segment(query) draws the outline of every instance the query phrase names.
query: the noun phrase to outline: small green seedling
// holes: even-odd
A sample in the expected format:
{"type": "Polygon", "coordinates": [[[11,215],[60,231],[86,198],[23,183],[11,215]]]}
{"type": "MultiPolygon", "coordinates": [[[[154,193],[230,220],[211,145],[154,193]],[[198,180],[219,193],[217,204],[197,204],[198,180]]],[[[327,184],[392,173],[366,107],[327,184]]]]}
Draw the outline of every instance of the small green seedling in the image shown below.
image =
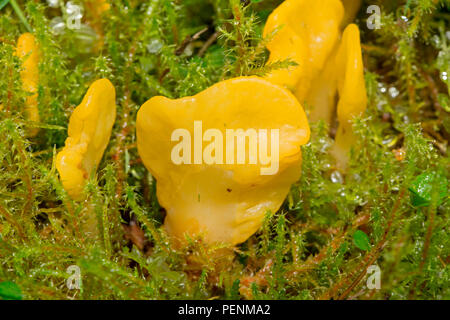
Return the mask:
{"type": "Polygon", "coordinates": [[[439,173],[433,172],[428,172],[422,174],[418,176],[409,188],[411,195],[411,204],[416,207],[426,207],[430,205],[432,198],[433,186],[437,189],[438,195],[437,205],[441,205],[447,195],[447,188],[448,182],[445,176],[439,173]]]}

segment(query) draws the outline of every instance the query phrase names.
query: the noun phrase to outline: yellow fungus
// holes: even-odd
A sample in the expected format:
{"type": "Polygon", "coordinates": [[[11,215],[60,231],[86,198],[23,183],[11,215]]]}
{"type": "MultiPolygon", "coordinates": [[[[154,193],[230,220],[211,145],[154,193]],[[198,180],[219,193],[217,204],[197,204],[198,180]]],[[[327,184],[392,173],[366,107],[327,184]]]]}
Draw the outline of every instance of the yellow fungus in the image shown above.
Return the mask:
{"type": "Polygon", "coordinates": [[[222,242],[233,245],[246,241],[260,227],[267,211],[277,212],[293,183],[299,179],[301,171],[301,148],[309,139],[309,126],[303,109],[291,92],[282,87],[257,77],[241,77],[220,82],[194,96],[173,100],[160,96],[152,98],[141,107],[137,116],[137,147],[144,164],[157,181],[157,194],[159,202],[167,211],[164,226],[168,233],[181,241],[186,234],[193,236],[202,236],[207,243],[222,242]],[[261,154],[270,155],[271,163],[262,160],[261,154]],[[239,149],[238,141],[244,142],[244,148],[239,149]],[[181,153],[177,146],[185,143],[181,153]],[[272,171],[264,171],[270,167],[277,167],[272,171]],[[238,156],[241,150],[246,156],[238,156]],[[236,139],[231,133],[241,137],[236,139]]]}
{"type": "Polygon", "coordinates": [[[310,117],[311,121],[324,120],[331,126],[336,109],[339,125],[332,153],[336,159],[337,166],[342,169],[346,168],[349,150],[354,143],[354,138],[351,122],[354,117],[362,114],[366,107],[367,101],[364,79],[362,58],[358,26],[353,24],[347,25],[341,38],[340,26],[345,25],[350,17],[354,16],[360,5],[359,1],[322,0],[313,2],[302,0],[287,0],[277,7],[269,17],[264,30],[266,36],[276,31],[274,38],[266,45],[270,52],[269,63],[290,58],[296,62],[298,66],[275,71],[268,75],[267,79],[275,83],[283,85],[291,89],[302,104],[306,103],[310,108],[310,117]],[[335,101],[338,94],[339,100],[337,107],[335,101]],[[344,4],[346,12],[344,16],[344,4]]]}
{"type": "Polygon", "coordinates": [[[354,24],[350,24],[346,28],[343,35],[341,44],[336,55],[337,77],[337,85],[339,97],[339,101],[337,107],[337,116],[339,124],[332,152],[336,159],[338,168],[346,169],[349,151],[355,142],[352,126],[352,121],[354,117],[362,115],[366,108],[367,104],[367,99],[360,42],[360,35],[358,27],[354,24]]]}
{"type": "Polygon", "coordinates": [[[108,144],[116,115],[115,88],[108,79],[101,79],[94,82],[89,88],[80,105],[74,109],[69,121],[68,133],[68,137],[65,142],[65,146],[58,154],[56,160],[56,167],[60,175],[63,186],[71,197],[77,200],[81,198],[85,182],[98,165],[108,144]]]}
{"type": "Polygon", "coordinates": [[[265,25],[263,33],[265,37],[275,34],[267,46],[270,53],[268,63],[290,59],[299,65],[288,68],[277,70],[268,75],[267,79],[275,83],[286,86],[296,94],[300,102],[304,99],[310,87],[311,81],[318,76],[338,40],[340,32],[340,25],[344,15],[344,9],[342,3],[338,0],[319,0],[315,1],[303,0],[286,0],[271,13],[265,25]]]}
{"type": "MultiPolygon", "coordinates": [[[[35,122],[39,122],[40,120],[38,106],[38,92],[37,94],[39,77],[38,67],[39,61],[39,47],[35,38],[31,33],[23,33],[18,39],[17,43],[16,54],[21,61],[21,68],[20,75],[21,77],[23,90],[30,94],[26,97],[25,108],[26,114],[29,120],[35,122]]],[[[34,128],[28,132],[30,136],[35,136],[38,132],[38,128],[34,128]]]]}

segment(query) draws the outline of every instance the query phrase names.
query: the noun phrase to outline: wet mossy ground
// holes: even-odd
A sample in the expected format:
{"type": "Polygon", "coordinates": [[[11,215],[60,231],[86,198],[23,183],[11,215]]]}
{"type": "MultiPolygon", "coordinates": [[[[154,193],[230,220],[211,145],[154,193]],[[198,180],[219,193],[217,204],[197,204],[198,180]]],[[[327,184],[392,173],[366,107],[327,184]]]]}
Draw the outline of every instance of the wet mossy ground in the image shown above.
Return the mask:
{"type": "Polygon", "coordinates": [[[449,168],[448,143],[450,136],[450,17],[448,1],[423,0],[391,1],[365,0],[355,22],[360,26],[369,103],[366,113],[353,124],[359,140],[352,150],[350,168],[346,174],[337,171],[329,152],[335,130],[320,123],[311,124],[313,138],[303,149],[303,173],[278,212],[268,213],[260,231],[228,254],[215,253],[194,238],[188,246],[175,250],[161,228],[165,213],[156,200],[155,184],[140,161],[135,142],[135,118],[138,107],[155,94],[175,98],[194,94],[221,80],[243,75],[261,75],[274,68],[287,67],[289,60],[266,67],[267,53],[261,33],[265,18],[282,1],[192,0],[174,1],[160,0],[138,1],[115,1],[102,20],[98,20],[85,3],[81,28],[54,33],[55,17],[68,18],[62,7],[49,8],[44,1],[16,1],[41,47],[39,95],[40,133],[36,138],[26,138],[30,124],[23,115],[26,94],[22,89],[19,72],[20,63],[14,54],[16,39],[28,29],[10,2],[0,10],[0,172],[0,298],[51,299],[374,299],[450,299],[450,238],[448,188],[449,168]],[[86,200],[80,203],[71,200],[61,186],[54,164],[55,154],[63,147],[69,117],[92,81],[102,77],[108,77],[116,87],[118,114],[110,143],[97,173],[86,186],[86,200]],[[381,28],[372,30],[366,24],[368,5],[378,5],[381,9],[381,28]],[[375,265],[381,270],[381,286],[377,290],[367,285],[367,268],[375,265]],[[70,266],[77,266],[81,273],[81,289],[68,289],[67,280],[71,274],[70,266]]]}

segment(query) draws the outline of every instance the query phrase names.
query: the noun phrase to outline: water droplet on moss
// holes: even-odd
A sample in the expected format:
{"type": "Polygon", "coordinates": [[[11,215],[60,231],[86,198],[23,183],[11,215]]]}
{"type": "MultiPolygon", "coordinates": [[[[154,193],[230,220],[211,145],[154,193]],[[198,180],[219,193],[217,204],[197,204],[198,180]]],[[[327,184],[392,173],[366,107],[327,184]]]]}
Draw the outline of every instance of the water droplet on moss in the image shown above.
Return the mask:
{"type": "Polygon", "coordinates": [[[392,98],[396,98],[399,94],[399,90],[397,88],[393,87],[392,87],[390,88],[389,89],[389,94],[392,98]]]}
{"type": "Polygon", "coordinates": [[[152,39],[149,44],[146,46],[149,53],[159,53],[163,45],[161,41],[157,39],[152,39]]]}
{"type": "Polygon", "coordinates": [[[63,34],[65,31],[65,23],[62,18],[63,17],[57,16],[59,17],[54,17],[50,22],[50,27],[52,32],[57,35],[63,34]]]}
{"type": "Polygon", "coordinates": [[[343,182],[343,178],[340,172],[339,171],[336,171],[332,172],[332,173],[330,178],[333,183],[338,183],[342,184],[343,182]]]}

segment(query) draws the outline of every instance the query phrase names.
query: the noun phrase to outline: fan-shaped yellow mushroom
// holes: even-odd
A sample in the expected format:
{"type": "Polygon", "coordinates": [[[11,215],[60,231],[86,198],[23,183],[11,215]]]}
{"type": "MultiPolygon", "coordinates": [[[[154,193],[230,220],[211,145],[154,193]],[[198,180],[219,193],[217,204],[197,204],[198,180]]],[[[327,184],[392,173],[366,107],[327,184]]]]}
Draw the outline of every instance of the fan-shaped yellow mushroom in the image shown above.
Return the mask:
{"type": "MultiPolygon", "coordinates": [[[[38,68],[39,60],[39,47],[35,38],[31,33],[24,33],[18,38],[16,50],[16,54],[21,61],[21,68],[20,75],[21,77],[23,90],[30,94],[26,97],[25,108],[27,116],[30,121],[36,122],[40,121],[38,106],[38,93],[37,95],[39,76],[38,68]]],[[[29,131],[29,136],[34,136],[38,133],[38,129],[35,128],[29,131]]]]}
{"type": "Polygon", "coordinates": [[[160,96],[152,98],[141,107],[137,116],[137,147],[144,164],[157,181],[157,194],[159,202],[167,211],[164,225],[169,234],[183,241],[185,234],[196,236],[201,235],[207,243],[221,242],[233,245],[246,241],[260,227],[267,210],[275,212],[281,205],[293,183],[298,180],[301,172],[301,145],[307,143],[310,132],[305,113],[295,97],[287,89],[257,77],[241,77],[220,82],[194,96],[173,100],[160,96]]]}
{"type": "Polygon", "coordinates": [[[94,82],[89,88],[80,105],[74,109],[69,121],[68,133],[68,137],[65,142],[65,146],[58,154],[56,160],[56,167],[60,175],[63,186],[71,197],[77,200],[82,197],[84,185],[86,180],[99,164],[105,150],[109,141],[116,115],[115,92],[115,88],[108,79],[101,79],[94,82]]]}

